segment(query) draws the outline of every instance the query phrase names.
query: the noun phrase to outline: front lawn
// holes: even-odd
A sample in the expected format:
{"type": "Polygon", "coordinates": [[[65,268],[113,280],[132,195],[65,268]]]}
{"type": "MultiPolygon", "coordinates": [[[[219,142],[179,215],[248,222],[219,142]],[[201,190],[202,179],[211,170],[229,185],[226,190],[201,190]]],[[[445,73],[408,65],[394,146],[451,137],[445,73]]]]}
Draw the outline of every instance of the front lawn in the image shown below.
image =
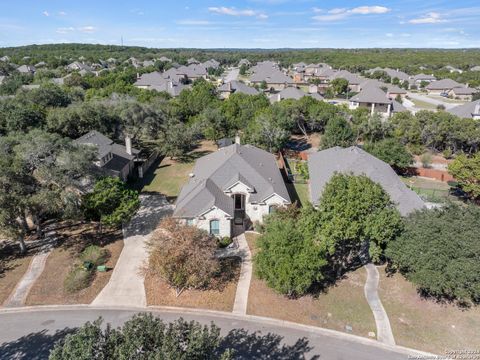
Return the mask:
{"type": "MultiPolygon", "coordinates": [[[[17,254],[16,251],[7,244],[0,252],[0,306],[5,302],[27,270],[34,254],[29,254],[22,256],[17,254]]],[[[17,244],[13,245],[18,247],[17,244]]]]}
{"type": "Polygon", "coordinates": [[[112,271],[102,272],[95,272],[93,281],[87,288],[73,293],[68,292],[65,288],[65,280],[71,271],[80,261],[79,256],[86,246],[93,244],[98,245],[102,248],[108,250],[110,257],[105,266],[113,269],[123,248],[123,239],[121,230],[109,231],[99,235],[92,224],[77,224],[58,231],[62,236],[59,246],[54,249],[48,257],[45,265],[45,269],[32,287],[26,301],[26,305],[76,304],[88,304],[92,302],[98,294],[109,281],[112,271]]]}
{"type": "Polygon", "coordinates": [[[399,274],[388,276],[383,269],[379,267],[380,278],[379,294],[390,321],[396,342],[399,345],[436,353],[444,356],[446,350],[470,349],[480,350],[480,306],[469,309],[462,309],[452,304],[442,304],[432,300],[423,299],[417,292],[415,286],[399,274]]]}
{"type": "Polygon", "coordinates": [[[294,187],[299,199],[302,206],[306,206],[308,204],[310,200],[309,189],[309,185],[305,183],[294,183],[294,187]]]}
{"type": "MultiPolygon", "coordinates": [[[[376,327],[372,313],[365,298],[363,289],[366,278],[366,270],[361,268],[350,273],[343,279],[338,281],[336,285],[330,288],[327,293],[322,293],[317,296],[308,295],[297,299],[290,299],[277,293],[266,285],[264,281],[259,279],[254,275],[251,282],[247,313],[254,315],[263,316],[332,329],[346,332],[346,326],[351,326],[351,333],[361,336],[368,337],[369,332],[376,332],[376,327]]],[[[247,232],[246,236],[251,250],[255,253],[255,243],[258,235],[247,232]]]]}
{"type": "Polygon", "coordinates": [[[241,262],[239,258],[229,258],[222,260],[222,270],[228,269],[231,273],[229,275],[229,279],[217,285],[214,289],[202,290],[185,290],[176,298],[175,291],[164,281],[154,276],[147,272],[145,280],[145,288],[148,306],[168,306],[197,308],[231,312],[233,308],[238,280],[239,278],[241,262]]]}

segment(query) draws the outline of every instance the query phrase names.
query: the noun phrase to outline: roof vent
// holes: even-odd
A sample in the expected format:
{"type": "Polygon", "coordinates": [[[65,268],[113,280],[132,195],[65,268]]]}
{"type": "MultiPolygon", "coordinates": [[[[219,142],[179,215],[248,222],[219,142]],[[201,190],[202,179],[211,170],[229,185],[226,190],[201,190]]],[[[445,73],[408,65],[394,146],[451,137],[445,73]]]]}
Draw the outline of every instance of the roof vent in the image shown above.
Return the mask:
{"type": "Polygon", "coordinates": [[[195,174],[193,173],[189,173],[189,177],[191,178],[195,177],[195,174]]]}

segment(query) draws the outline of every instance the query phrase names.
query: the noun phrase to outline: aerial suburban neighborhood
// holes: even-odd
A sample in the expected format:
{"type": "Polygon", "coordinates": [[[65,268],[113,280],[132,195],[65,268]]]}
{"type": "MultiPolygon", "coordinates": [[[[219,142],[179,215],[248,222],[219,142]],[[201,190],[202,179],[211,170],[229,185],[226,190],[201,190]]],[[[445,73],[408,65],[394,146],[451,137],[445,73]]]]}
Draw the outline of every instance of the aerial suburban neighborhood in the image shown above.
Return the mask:
{"type": "Polygon", "coordinates": [[[0,52],[0,359],[480,359],[480,60],[479,5],[463,0],[455,4],[425,4],[415,12],[409,12],[402,1],[392,5],[357,5],[348,0],[331,8],[314,0],[305,2],[275,1],[235,2],[234,6],[168,3],[170,20],[153,1],[141,0],[135,6],[112,8],[105,4],[41,4],[23,0],[5,5],[9,15],[0,23],[0,52]],[[82,6],[99,9],[98,25],[80,26],[78,20],[90,19],[82,6]],[[177,32],[155,26],[154,13],[162,14],[177,32]],[[384,31],[389,28],[384,40],[359,38],[384,31]],[[335,42],[325,42],[322,32],[328,33],[335,42]],[[31,29],[31,38],[24,38],[25,29],[31,29]],[[279,37],[268,37],[273,28],[279,37]]]}

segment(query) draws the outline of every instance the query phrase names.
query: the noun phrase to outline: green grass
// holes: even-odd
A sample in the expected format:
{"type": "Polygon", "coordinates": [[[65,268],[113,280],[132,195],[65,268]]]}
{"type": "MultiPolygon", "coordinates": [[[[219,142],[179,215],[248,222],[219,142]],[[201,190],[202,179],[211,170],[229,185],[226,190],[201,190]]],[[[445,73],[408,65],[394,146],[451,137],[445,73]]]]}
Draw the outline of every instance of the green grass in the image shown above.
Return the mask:
{"type": "Polygon", "coordinates": [[[193,171],[194,162],[185,162],[187,163],[172,161],[168,159],[164,159],[152,173],[148,174],[144,180],[144,185],[141,192],[156,192],[161,193],[169,197],[177,197],[183,185],[187,182],[189,174],[193,171]]]}
{"type": "Polygon", "coordinates": [[[295,183],[294,186],[302,206],[306,206],[309,202],[310,201],[309,197],[309,193],[308,184],[295,183]]]}
{"type": "Polygon", "coordinates": [[[419,100],[414,99],[410,99],[415,105],[416,107],[426,109],[432,110],[430,109],[436,109],[437,107],[436,105],[426,102],[419,100]]]}
{"type": "Polygon", "coordinates": [[[408,187],[414,191],[423,198],[428,201],[437,202],[441,202],[450,197],[449,191],[451,186],[443,182],[431,180],[413,176],[414,177],[401,177],[401,179],[408,187]]]}

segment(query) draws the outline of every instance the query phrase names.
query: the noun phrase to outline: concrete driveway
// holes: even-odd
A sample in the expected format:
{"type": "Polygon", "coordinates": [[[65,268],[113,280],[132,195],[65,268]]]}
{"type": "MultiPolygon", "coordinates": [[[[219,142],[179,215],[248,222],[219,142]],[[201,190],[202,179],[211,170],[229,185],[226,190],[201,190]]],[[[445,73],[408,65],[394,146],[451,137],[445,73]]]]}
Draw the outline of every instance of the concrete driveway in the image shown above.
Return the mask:
{"type": "Polygon", "coordinates": [[[108,283],[94,300],[91,305],[100,306],[129,306],[142,307],[146,306],[146,298],[144,284],[144,276],[141,271],[142,266],[147,258],[147,252],[145,246],[145,242],[156,227],[162,218],[172,213],[174,205],[170,205],[164,196],[160,195],[148,195],[141,195],[141,207],[129,224],[123,228],[124,238],[124,247],[115,267],[108,283]]]}
{"type": "Polygon", "coordinates": [[[425,102],[431,104],[435,106],[441,105],[445,106],[445,109],[450,109],[456,106],[458,106],[458,104],[446,102],[439,99],[435,99],[425,95],[417,93],[408,92],[407,94],[409,98],[414,99],[425,102]]]}

